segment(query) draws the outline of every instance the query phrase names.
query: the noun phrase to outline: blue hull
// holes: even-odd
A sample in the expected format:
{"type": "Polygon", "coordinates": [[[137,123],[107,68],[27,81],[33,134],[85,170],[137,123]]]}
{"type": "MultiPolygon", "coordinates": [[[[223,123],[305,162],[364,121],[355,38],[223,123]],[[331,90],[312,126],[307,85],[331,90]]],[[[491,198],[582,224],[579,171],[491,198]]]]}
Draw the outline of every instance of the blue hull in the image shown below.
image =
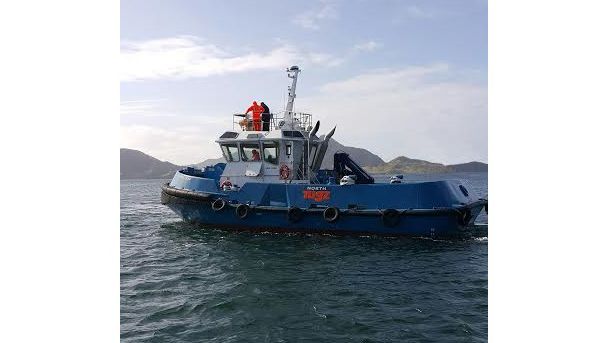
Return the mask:
{"type": "Polygon", "coordinates": [[[238,191],[223,191],[218,188],[216,179],[190,175],[180,170],[170,184],[164,185],[162,189],[162,201],[185,220],[211,227],[235,230],[314,233],[402,235],[426,237],[451,237],[468,235],[476,218],[488,202],[483,199],[474,199],[459,181],[443,181],[397,184],[376,184],[343,186],[335,185],[247,183],[238,191]],[[330,207],[336,209],[339,215],[331,221],[324,217],[324,210],[330,207]],[[289,215],[289,208],[299,212],[297,217],[289,215]],[[387,211],[393,211],[391,218],[387,211]]]}

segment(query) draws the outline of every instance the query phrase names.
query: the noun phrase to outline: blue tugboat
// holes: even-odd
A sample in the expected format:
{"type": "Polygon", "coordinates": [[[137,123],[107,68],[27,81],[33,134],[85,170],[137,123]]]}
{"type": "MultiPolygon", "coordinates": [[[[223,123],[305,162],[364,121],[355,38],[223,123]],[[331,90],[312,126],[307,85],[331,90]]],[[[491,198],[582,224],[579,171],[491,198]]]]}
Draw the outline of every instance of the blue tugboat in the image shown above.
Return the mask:
{"type": "Polygon", "coordinates": [[[293,112],[296,87],[300,70],[296,65],[287,69],[288,77],[292,79],[285,111],[271,115],[268,131],[253,130],[260,125],[253,125],[245,114],[234,114],[233,130],[223,133],[217,140],[226,162],[199,169],[190,167],[177,171],[171,182],[162,186],[161,200],[186,221],[201,224],[208,227],[236,230],[317,233],[344,233],[417,236],[430,237],[451,237],[469,235],[475,220],[483,208],[487,209],[487,199],[476,199],[460,181],[402,182],[401,177],[393,177],[390,183],[379,183],[345,153],[335,153],[333,170],[320,169],[335,127],[326,135],[318,137],[319,121],[312,126],[312,114],[293,112]]]}

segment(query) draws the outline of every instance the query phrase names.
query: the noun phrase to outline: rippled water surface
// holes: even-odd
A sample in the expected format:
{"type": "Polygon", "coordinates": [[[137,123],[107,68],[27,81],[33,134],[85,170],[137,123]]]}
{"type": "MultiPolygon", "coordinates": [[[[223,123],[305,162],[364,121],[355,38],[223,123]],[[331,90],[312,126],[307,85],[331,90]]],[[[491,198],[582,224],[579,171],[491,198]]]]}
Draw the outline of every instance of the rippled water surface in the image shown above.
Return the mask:
{"type": "MultiPolygon", "coordinates": [[[[126,342],[296,342],[300,341],[323,342],[466,342],[487,341],[487,238],[454,241],[436,241],[424,239],[237,233],[203,229],[187,224],[159,202],[161,180],[133,181],[121,181],[121,341],[126,342]]],[[[472,192],[481,196],[487,194],[487,173],[461,173],[451,175],[411,176],[407,179],[454,178],[466,179],[472,192]]],[[[479,220],[485,224],[487,218],[483,215],[479,220]]]]}

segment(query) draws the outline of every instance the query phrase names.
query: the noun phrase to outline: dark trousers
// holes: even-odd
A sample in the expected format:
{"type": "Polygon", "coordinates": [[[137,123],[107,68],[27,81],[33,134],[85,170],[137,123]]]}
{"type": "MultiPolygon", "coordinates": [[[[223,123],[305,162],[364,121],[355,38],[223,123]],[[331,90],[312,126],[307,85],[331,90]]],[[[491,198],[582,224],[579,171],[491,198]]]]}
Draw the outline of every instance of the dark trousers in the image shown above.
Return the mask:
{"type": "Polygon", "coordinates": [[[271,117],[270,113],[262,113],[262,118],[261,116],[262,122],[262,126],[263,126],[262,130],[265,131],[269,131],[270,127],[270,117],[271,117]]]}

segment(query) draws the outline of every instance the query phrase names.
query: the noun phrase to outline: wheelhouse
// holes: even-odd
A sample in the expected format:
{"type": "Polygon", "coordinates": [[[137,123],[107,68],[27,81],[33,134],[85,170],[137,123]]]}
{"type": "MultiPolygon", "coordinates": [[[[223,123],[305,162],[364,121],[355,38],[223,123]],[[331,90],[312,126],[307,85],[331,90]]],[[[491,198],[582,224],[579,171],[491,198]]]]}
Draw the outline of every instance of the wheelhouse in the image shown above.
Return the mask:
{"type": "Polygon", "coordinates": [[[220,181],[230,180],[232,184],[242,185],[247,182],[298,183],[307,183],[314,182],[316,173],[320,169],[328,141],[334,132],[334,128],[324,139],[317,138],[316,134],[320,124],[318,120],[313,128],[311,114],[293,111],[295,93],[298,75],[300,71],[299,67],[293,66],[287,70],[289,78],[293,79],[292,84],[289,88],[288,100],[285,110],[280,113],[270,113],[268,125],[253,125],[253,119],[246,114],[233,114],[233,130],[223,133],[216,141],[220,146],[226,165],[220,181]],[[253,127],[268,127],[269,131],[254,130],[253,127]]]}

